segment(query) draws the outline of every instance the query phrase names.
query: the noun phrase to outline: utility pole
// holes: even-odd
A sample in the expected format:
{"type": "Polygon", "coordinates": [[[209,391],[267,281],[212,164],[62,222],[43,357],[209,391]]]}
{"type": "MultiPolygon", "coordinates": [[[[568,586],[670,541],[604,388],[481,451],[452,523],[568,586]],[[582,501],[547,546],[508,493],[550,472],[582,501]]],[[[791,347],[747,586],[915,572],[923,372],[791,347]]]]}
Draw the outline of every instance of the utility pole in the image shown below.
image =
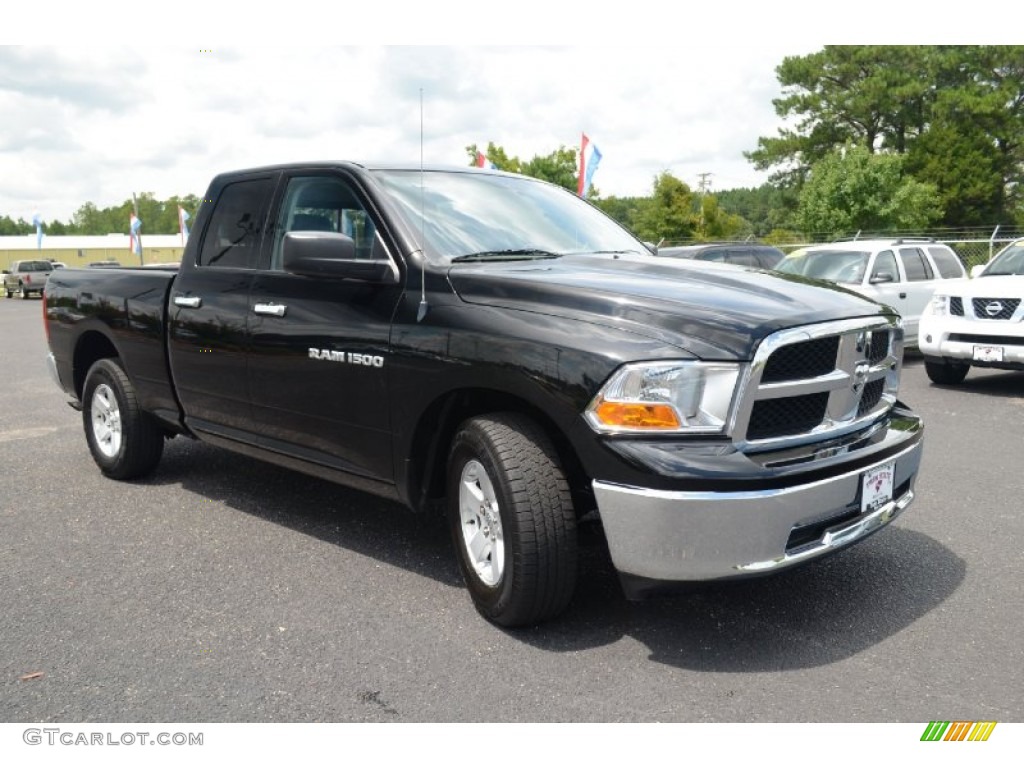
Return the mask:
{"type": "Polygon", "coordinates": [[[698,194],[700,198],[700,209],[698,225],[698,231],[702,238],[706,235],[706,226],[704,206],[704,197],[710,188],[710,178],[713,173],[707,172],[697,174],[699,178],[698,187],[698,194]]]}

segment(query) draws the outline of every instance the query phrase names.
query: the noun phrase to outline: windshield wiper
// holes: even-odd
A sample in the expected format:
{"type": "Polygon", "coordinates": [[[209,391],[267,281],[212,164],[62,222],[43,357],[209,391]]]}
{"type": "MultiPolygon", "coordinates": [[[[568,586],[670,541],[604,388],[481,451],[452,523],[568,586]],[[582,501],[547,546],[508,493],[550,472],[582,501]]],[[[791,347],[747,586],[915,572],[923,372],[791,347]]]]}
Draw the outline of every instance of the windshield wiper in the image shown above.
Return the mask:
{"type": "MultiPolygon", "coordinates": [[[[608,250],[578,251],[568,255],[606,255],[610,254],[614,255],[623,254],[638,254],[642,255],[646,252],[633,249],[617,249],[615,250],[608,250]]],[[[647,255],[651,255],[649,251],[647,251],[647,255]]]]}
{"type": "Polygon", "coordinates": [[[550,259],[559,258],[563,255],[539,249],[523,248],[525,249],[509,249],[477,252],[454,257],[451,262],[488,261],[550,259]]]}

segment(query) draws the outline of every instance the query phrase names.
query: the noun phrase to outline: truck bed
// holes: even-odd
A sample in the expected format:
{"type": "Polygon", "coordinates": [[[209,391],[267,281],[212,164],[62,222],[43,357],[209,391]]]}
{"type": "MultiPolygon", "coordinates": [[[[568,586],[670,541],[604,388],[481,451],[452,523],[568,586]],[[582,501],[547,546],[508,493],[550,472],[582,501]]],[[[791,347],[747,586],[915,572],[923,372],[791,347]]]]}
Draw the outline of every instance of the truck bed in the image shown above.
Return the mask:
{"type": "MultiPolygon", "coordinates": [[[[124,268],[82,269],[69,268],[53,272],[45,287],[50,342],[61,387],[80,400],[86,369],[76,363],[74,349],[79,336],[87,340],[92,332],[93,343],[112,345],[125,370],[136,383],[142,407],[156,416],[170,428],[179,430],[182,425],[180,409],[173,392],[171,374],[166,355],[166,318],[168,295],[177,269],[173,267],[128,267],[124,268]]],[[[78,345],[80,356],[84,347],[78,345]]]]}

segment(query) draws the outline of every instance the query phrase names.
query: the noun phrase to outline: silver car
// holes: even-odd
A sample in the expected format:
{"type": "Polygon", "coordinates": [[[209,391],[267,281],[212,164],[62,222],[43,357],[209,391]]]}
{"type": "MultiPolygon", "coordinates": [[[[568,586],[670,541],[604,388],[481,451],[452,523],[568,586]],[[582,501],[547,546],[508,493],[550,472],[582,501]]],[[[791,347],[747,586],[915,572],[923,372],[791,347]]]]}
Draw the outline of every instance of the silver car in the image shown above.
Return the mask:
{"type": "Polygon", "coordinates": [[[54,270],[51,262],[44,260],[23,260],[12,262],[10,269],[3,271],[4,291],[7,298],[11,298],[14,293],[18,293],[22,299],[26,299],[32,294],[42,295],[48,276],[54,270]]]}

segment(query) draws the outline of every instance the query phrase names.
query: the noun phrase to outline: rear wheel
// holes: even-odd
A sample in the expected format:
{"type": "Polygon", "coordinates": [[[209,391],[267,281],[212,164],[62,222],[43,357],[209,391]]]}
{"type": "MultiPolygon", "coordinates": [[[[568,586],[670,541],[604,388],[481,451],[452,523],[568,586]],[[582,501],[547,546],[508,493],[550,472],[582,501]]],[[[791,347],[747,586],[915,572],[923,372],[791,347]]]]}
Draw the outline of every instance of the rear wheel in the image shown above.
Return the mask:
{"type": "Polygon", "coordinates": [[[88,444],[93,457],[103,474],[115,479],[126,480],[149,474],[157,465],[162,455],[164,440],[163,432],[150,415],[141,410],[133,385],[117,359],[103,359],[94,363],[87,374],[83,391],[83,422],[88,444]]]}
{"type": "Polygon", "coordinates": [[[447,495],[448,518],[461,570],[477,610],[489,620],[504,627],[535,624],[562,612],[571,599],[576,579],[576,524],[569,487],[550,441],[536,423],[518,414],[505,413],[473,418],[463,424],[454,438],[448,462],[447,495]]]}
{"type": "Polygon", "coordinates": [[[926,373],[931,381],[937,384],[944,385],[956,385],[962,383],[968,373],[971,365],[967,363],[954,363],[942,361],[927,361],[926,359],[925,364],[926,373]]]}
{"type": "Polygon", "coordinates": [[[19,284],[19,291],[21,299],[26,300],[29,298],[29,291],[25,288],[24,284],[19,284]]]}

